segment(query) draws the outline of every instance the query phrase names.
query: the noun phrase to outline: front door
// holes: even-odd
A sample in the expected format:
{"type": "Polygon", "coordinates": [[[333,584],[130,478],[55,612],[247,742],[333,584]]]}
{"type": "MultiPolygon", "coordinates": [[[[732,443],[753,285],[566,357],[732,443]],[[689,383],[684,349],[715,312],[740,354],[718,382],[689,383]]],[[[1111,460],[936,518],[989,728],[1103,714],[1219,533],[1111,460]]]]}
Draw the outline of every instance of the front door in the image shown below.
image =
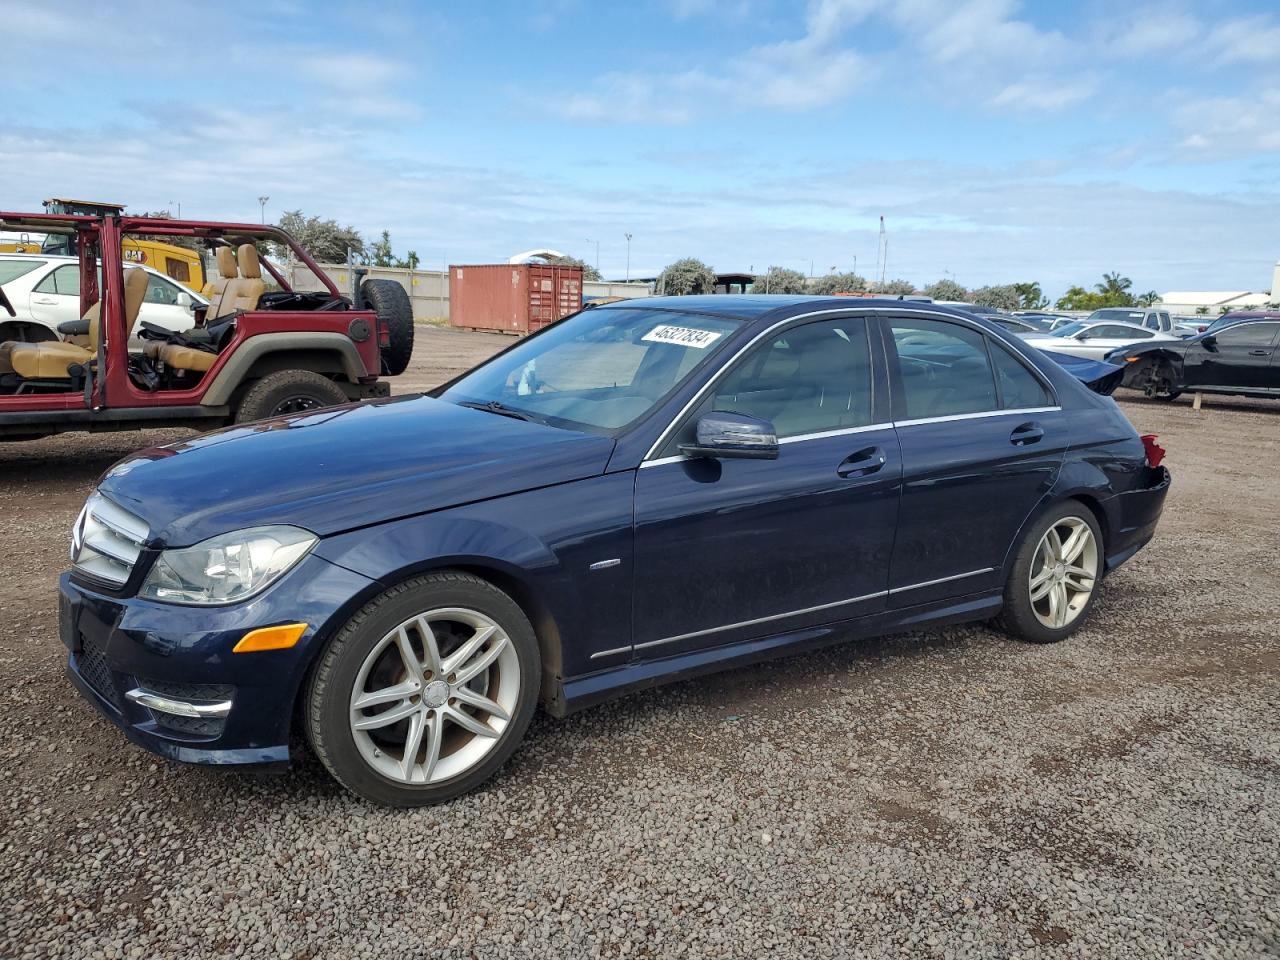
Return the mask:
{"type": "Polygon", "coordinates": [[[793,325],[764,340],[721,377],[660,455],[636,471],[634,640],[638,657],[655,658],[855,617],[883,609],[898,506],[901,465],[894,431],[888,420],[882,365],[872,364],[867,321],[857,316],[793,325]],[[781,448],[777,460],[687,459],[678,456],[678,443],[691,438],[697,417],[712,410],[744,413],[773,421],[781,448]]]}
{"type": "Polygon", "coordinates": [[[1019,529],[1055,480],[1067,447],[1068,424],[1043,378],[1002,343],[963,321],[913,317],[886,318],[896,423],[903,463],[903,494],[890,574],[890,607],[902,607],[999,587],[1006,554],[1019,529]]]}
{"type": "Polygon", "coordinates": [[[1248,388],[1259,389],[1280,387],[1273,379],[1277,369],[1272,362],[1280,322],[1243,322],[1222,328],[1208,343],[1202,340],[1190,345],[1184,357],[1184,381],[1187,388],[1204,387],[1248,388]]]}

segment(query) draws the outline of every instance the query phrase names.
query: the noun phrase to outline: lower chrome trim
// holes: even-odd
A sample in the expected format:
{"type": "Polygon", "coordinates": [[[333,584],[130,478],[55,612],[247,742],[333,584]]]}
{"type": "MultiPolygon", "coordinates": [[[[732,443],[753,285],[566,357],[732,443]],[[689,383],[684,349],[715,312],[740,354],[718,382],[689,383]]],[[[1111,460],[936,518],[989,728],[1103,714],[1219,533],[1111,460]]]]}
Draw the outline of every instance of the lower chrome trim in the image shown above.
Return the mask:
{"type": "Polygon", "coordinates": [[[940,578],[933,580],[900,587],[892,588],[887,592],[891,595],[928,587],[993,572],[997,568],[990,567],[940,578]]]}
{"type": "Polygon", "coordinates": [[[128,700],[152,710],[176,716],[195,718],[224,718],[229,714],[232,704],[231,700],[195,702],[170,698],[139,687],[128,691],[125,695],[128,700]]]}
{"type": "Polygon", "coordinates": [[[610,568],[621,564],[621,558],[612,558],[606,560],[598,561],[590,564],[588,568],[591,572],[610,568]]]}
{"type": "Polygon", "coordinates": [[[633,648],[630,646],[615,648],[596,652],[590,655],[590,659],[595,659],[607,657],[631,651],[633,648]]]}
{"type": "Polygon", "coordinates": [[[857,597],[768,616],[706,629],[634,645],[634,649],[638,650],[694,638],[711,634],[802,615],[857,603],[886,596],[887,590],[873,593],[857,597]]]}

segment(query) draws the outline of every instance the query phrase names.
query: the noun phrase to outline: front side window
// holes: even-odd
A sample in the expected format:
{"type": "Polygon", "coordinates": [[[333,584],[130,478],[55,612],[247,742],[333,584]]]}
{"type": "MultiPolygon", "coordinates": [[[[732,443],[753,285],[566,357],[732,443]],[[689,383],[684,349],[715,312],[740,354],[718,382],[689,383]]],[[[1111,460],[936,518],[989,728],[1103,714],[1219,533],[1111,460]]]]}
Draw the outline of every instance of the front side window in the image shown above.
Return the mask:
{"type": "Polygon", "coordinates": [[[717,355],[742,322],[732,318],[629,307],[609,307],[587,310],[566,319],[473,370],[438,394],[444,400],[524,417],[551,425],[614,436],[652,409],[696,371],[717,355]]]}
{"type": "Polygon", "coordinates": [[[40,281],[35,288],[35,292],[78,297],[80,294],[80,281],[79,266],[75,264],[66,264],[57,268],[40,281]]]}
{"type": "Polygon", "coordinates": [[[872,422],[872,373],[866,321],[860,318],[843,318],[806,324],[783,332],[758,347],[717,384],[711,396],[700,406],[699,414],[713,410],[746,414],[772,422],[779,439],[867,425],[872,422]]]}
{"type": "Polygon", "coordinates": [[[1216,335],[1216,341],[1219,346],[1241,346],[1264,347],[1272,345],[1280,328],[1280,324],[1274,323],[1244,323],[1224,329],[1216,335]]]}
{"type": "Polygon", "coordinates": [[[143,302],[170,305],[176,304],[179,290],[175,285],[153,274],[149,274],[147,290],[143,302]]]}
{"type": "Polygon", "coordinates": [[[984,336],[975,330],[945,321],[894,318],[890,322],[897,353],[903,391],[904,419],[912,420],[999,410],[995,380],[984,336]]]}

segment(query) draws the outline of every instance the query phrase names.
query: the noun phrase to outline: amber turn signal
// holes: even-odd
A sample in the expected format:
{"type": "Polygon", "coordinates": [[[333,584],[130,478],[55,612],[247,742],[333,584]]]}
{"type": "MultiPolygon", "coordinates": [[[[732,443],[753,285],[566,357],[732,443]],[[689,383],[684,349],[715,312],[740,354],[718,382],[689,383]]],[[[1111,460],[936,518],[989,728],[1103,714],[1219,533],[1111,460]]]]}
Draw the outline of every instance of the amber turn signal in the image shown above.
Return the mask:
{"type": "Polygon", "coordinates": [[[242,653],[286,649],[293,647],[304,633],[308,625],[304,623],[294,623],[256,629],[245,635],[233,648],[233,653],[242,653]]]}

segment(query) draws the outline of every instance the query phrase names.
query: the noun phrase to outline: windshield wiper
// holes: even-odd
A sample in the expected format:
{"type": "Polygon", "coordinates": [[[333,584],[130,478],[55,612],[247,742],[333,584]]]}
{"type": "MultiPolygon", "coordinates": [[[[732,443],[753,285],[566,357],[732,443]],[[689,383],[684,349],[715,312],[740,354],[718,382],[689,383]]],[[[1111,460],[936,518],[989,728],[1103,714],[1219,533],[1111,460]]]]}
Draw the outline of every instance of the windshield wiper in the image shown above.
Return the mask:
{"type": "Polygon", "coordinates": [[[495,400],[483,402],[462,400],[457,403],[462,406],[524,421],[546,425],[548,421],[527,412],[510,408],[495,400]]]}

